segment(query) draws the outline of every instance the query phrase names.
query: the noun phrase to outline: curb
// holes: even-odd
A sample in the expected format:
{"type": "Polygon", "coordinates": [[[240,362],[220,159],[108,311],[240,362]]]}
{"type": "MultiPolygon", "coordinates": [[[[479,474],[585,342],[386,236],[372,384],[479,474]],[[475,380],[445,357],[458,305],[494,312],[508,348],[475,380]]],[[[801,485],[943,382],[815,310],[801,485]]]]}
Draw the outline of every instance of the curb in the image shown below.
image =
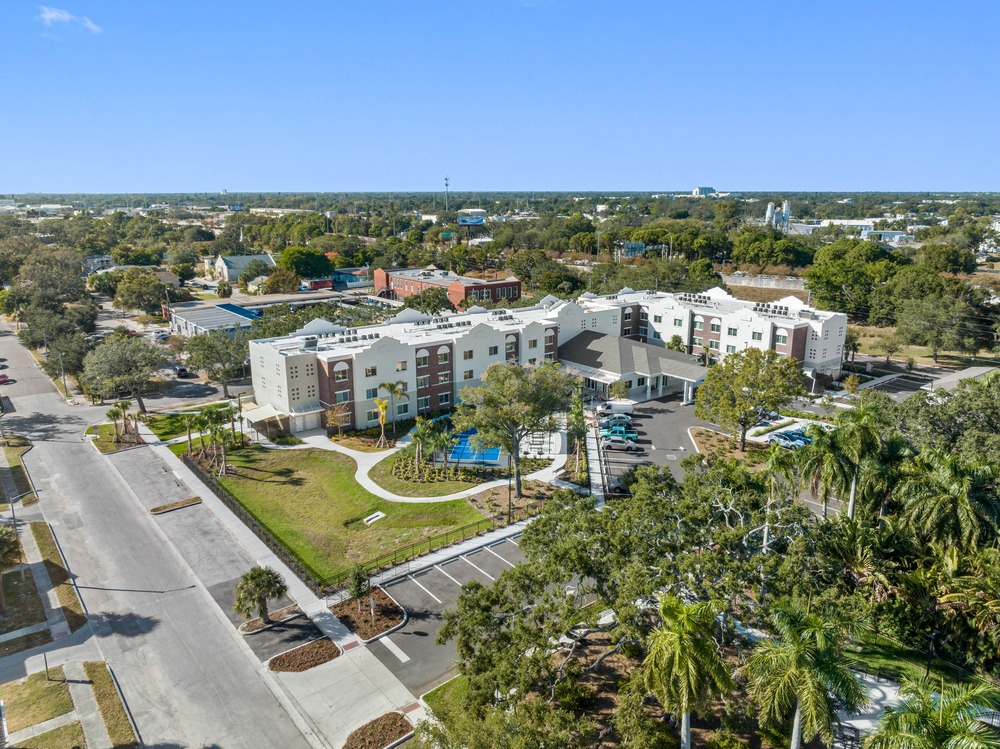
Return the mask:
{"type": "MultiPolygon", "coordinates": [[[[341,646],[326,635],[321,633],[321,635],[313,640],[295,646],[285,651],[278,653],[261,663],[267,671],[273,674],[288,673],[296,673],[294,672],[282,672],[270,670],[270,662],[274,659],[315,643],[326,639],[333,643],[338,651],[338,655],[326,663],[331,662],[344,655],[345,651],[341,646]]],[[[306,670],[307,671],[325,664],[319,664],[306,670]]]]}
{"type": "Polygon", "coordinates": [[[404,627],[408,622],[409,618],[408,611],[380,584],[374,586],[378,588],[403,612],[403,620],[398,624],[383,632],[378,634],[367,640],[361,640],[362,644],[366,645],[392,633],[404,627]]]}

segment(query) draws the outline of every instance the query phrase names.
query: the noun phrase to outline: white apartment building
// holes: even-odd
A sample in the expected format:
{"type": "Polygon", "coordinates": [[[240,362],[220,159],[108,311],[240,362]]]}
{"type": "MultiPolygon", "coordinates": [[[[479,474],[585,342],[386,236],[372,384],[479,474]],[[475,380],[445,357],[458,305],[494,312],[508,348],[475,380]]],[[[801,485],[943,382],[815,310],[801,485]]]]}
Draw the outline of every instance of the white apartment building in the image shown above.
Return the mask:
{"type": "Polygon", "coordinates": [[[258,408],[244,416],[252,423],[277,420],[279,431],[299,432],[322,426],[322,413],[334,403],[348,403],[347,427],[362,428],[378,425],[375,399],[388,397],[381,384],[402,382],[407,397],[395,399],[389,420],[402,420],[454,407],[463,387],[478,385],[487,366],[507,360],[529,365],[546,360],[559,360],[570,370],[584,377],[585,387],[604,394],[611,383],[623,379],[630,383],[630,396],[638,401],[678,392],[689,403],[706,370],[697,360],[713,362],[749,346],[770,350],[802,360],[805,373],[819,386],[839,376],[847,324],[846,315],[816,311],[792,296],[770,305],[739,301],[717,287],[703,294],[674,294],[626,289],[615,295],[583,294],[576,302],[547,297],[534,307],[509,310],[470,309],[467,313],[437,319],[408,308],[386,323],[350,330],[318,318],[292,335],[250,342],[250,360],[258,408]],[[686,352],[665,351],[664,344],[679,335],[686,352]]]}

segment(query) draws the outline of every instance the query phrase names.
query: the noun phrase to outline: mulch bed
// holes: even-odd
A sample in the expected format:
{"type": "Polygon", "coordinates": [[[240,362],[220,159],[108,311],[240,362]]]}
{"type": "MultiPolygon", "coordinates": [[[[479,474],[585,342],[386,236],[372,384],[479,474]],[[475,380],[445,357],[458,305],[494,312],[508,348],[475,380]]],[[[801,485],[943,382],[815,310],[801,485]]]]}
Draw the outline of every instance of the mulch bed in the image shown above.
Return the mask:
{"type": "Polygon", "coordinates": [[[301,672],[331,661],[340,655],[340,650],[332,641],[325,637],[274,657],[269,661],[269,669],[274,672],[301,672]]]}
{"type": "Polygon", "coordinates": [[[360,612],[357,599],[347,600],[330,607],[330,611],[352,632],[364,640],[368,640],[393,628],[403,621],[404,612],[381,588],[373,587],[370,592],[363,597],[360,604],[360,612]],[[369,596],[375,599],[375,617],[373,626],[369,596]]]}
{"type": "Polygon", "coordinates": [[[390,712],[368,723],[351,733],[343,745],[344,749],[382,749],[411,732],[413,728],[409,722],[400,712],[390,712]]]}
{"type": "Polygon", "coordinates": [[[302,615],[302,612],[296,604],[270,613],[271,622],[266,625],[260,617],[245,622],[239,627],[239,631],[243,634],[251,634],[273,624],[287,621],[302,615]]]}
{"type": "MultiPolygon", "coordinates": [[[[537,512],[542,502],[550,498],[558,488],[549,484],[536,481],[523,481],[523,489],[524,497],[519,499],[511,494],[512,513],[517,516],[515,520],[523,519],[526,511],[537,512]]],[[[506,485],[481,492],[468,498],[467,501],[476,509],[485,515],[505,519],[508,507],[508,489],[506,485]]]]}

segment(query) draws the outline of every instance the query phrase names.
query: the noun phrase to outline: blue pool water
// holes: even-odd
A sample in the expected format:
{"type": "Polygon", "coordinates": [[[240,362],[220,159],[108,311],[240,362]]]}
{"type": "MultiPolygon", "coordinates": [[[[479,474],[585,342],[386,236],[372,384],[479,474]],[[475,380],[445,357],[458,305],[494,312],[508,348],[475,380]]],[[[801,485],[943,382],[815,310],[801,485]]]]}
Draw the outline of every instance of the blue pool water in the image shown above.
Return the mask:
{"type": "Polygon", "coordinates": [[[476,434],[476,429],[470,429],[457,435],[458,442],[453,449],[448,459],[454,462],[479,461],[494,462],[498,460],[501,452],[500,448],[489,448],[483,451],[476,451],[469,443],[470,438],[476,434]]]}

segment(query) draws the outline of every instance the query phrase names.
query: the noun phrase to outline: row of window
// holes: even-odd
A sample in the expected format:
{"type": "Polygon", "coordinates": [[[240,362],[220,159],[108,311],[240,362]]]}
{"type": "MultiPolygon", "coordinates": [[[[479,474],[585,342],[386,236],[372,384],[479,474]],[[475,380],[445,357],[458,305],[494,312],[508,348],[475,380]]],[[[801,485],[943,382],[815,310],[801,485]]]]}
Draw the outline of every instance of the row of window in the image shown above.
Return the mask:
{"type": "MultiPolygon", "coordinates": [[[[431,407],[431,400],[430,396],[425,396],[417,399],[416,404],[418,412],[426,410],[431,407]]],[[[451,393],[443,393],[438,395],[437,400],[437,406],[449,406],[451,403],[451,393]]],[[[409,403],[401,403],[396,406],[396,413],[397,417],[403,417],[409,414],[409,403]]],[[[377,409],[373,409],[366,412],[366,417],[369,422],[377,422],[379,417],[379,413],[377,409]]],[[[340,398],[341,393],[338,393],[337,403],[344,402],[340,398]]]]}

